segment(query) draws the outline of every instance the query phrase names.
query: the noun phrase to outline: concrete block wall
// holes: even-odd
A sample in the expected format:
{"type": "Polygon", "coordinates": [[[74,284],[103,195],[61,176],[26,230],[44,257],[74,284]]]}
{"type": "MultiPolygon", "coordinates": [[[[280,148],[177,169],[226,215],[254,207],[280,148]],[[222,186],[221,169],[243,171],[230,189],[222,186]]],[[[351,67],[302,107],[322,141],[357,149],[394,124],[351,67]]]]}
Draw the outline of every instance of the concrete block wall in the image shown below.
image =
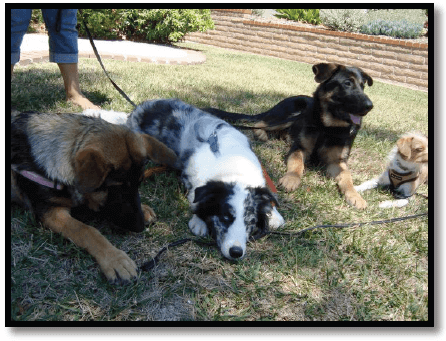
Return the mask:
{"type": "Polygon", "coordinates": [[[347,32],[330,31],[314,27],[296,26],[256,21],[251,15],[251,10],[237,9],[212,9],[211,14],[215,24],[215,29],[204,32],[197,32],[187,35],[184,40],[258,54],[272,56],[312,64],[323,62],[330,62],[359,67],[375,79],[423,91],[428,91],[428,44],[416,43],[409,40],[400,40],[347,32]]]}

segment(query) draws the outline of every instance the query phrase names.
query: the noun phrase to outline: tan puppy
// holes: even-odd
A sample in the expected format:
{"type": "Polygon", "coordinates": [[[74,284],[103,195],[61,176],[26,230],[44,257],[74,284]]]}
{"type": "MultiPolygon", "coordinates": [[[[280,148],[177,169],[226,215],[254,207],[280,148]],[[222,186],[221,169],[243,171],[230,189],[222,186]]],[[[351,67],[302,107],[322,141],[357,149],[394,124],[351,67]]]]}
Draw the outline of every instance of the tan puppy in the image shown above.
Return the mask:
{"type": "Polygon", "coordinates": [[[428,138],[418,133],[407,133],[398,140],[396,145],[389,154],[389,163],[385,171],[377,178],[365,182],[354,188],[359,192],[378,187],[388,187],[393,193],[398,200],[392,200],[381,202],[378,206],[382,208],[397,207],[402,207],[408,204],[408,200],[416,191],[420,185],[428,182],[428,138]]]}

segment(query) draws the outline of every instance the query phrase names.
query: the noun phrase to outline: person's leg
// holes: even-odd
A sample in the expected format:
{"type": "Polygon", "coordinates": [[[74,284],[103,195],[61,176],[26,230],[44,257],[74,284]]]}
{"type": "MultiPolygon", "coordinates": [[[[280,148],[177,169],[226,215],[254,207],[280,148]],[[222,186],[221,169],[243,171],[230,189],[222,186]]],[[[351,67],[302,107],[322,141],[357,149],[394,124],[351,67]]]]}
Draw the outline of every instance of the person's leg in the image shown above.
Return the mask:
{"type": "Polygon", "coordinates": [[[81,92],[79,83],[78,62],[78,34],[76,29],[77,19],[76,17],[77,9],[43,9],[42,12],[49,35],[49,40],[50,54],[49,61],[57,63],[63,77],[67,100],[86,109],[90,108],[94,109],[98,109],[99,107],[90,102],[81,92]]]}
{"type": "Polygon", "coordinates": [[[32,9],[11,9],[11,77],[12,77],[14,66],[20,59],[20,47],[23,40],[23,37],[27,30],[31,17],[32,9]]]}
{"type": "Polygon", "coordinates": [[[58,63],[59,68],[63,77],[67,100],[73,102],[73,103],[82,107],[82,109],[99,109],[99,107],[90,102],[80,91],[79,83],[78,64],[76,63],[58,63]]]}

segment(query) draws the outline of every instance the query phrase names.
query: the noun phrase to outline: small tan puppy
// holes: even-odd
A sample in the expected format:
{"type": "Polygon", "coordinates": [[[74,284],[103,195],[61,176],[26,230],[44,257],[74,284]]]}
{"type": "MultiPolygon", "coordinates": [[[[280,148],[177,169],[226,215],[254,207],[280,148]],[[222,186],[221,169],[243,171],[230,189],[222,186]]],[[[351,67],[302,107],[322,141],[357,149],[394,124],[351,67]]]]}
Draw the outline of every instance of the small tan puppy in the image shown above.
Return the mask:
{"type": "Polygon", "coordinates": [[[420,185],[428,182],[428,138],[421,134],[415,133],[407,133],[399,139],[389,155],[389,163],[385,171],[379,177],[365,182],[354,188],[359,192],[378,187],[389,187],[397,200],[392,200],[384,201],[379,204],[380,208],[402,207],[408,204],[408,198],[412,196],[420,185]]]}

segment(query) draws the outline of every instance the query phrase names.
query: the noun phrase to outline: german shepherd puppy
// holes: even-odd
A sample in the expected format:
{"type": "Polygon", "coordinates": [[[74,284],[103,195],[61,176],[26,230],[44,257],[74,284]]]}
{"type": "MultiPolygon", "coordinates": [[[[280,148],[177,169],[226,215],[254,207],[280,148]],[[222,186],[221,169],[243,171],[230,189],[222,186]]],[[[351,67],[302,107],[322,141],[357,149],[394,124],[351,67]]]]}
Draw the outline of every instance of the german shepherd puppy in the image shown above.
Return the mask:
{"type": "Polygon", "coordinates": [[[327,173],[334,178],[349,204],[363,210],[367,205],[365,201],[354,188],[350,171],[347,166],[347,162],[353,142],[361,125],[362,118],[373,108],[372,102],[364,92],[364,84],[372,85],[373,81],[371,77],[359,68],[329,63],[320,63],[312,67],[318,86],[312,97],[304,96],[298,96],[287,98],[268,111],[257,115],[247,115],[231,113],[212,108],[203,109],[223,119],[234,120],[245,120],[257,122],[255,133],[262,141],[267,139],[266,131],[285,131],[290,137],[292,144],[287,156],[287,173],[279,180],[279,184],[283,186],[287,191],[293,191],[299,186],[304,170],[304,163],[308,161],[327,165],[327,173]]]}
{"type": "Polygon", "coordinates": [[[86,249],[97,261],[108,280],[112,282],[126,282],[137,275],[135,262],[126,254],[112,245],[98,230],[79,221],[71,216],[71,210],[75,208],[86,209],[96,212],[103,212],[108,219],[121,228],[137,232],[143,231],[145,224],[154,220],[156,216],[152,208],[141,204],[138,187],[143,177],[144,165],[148,158],[158,163],[173,165],[176,161],[175,153],[153,137],[133,132],[126,127],[111,124],[99,118],[89,117],[76,114],[52,114],[28,112],[11,116],[11,196],[12,200],[30,209],[43,224],[55,232],[59,232],[78,246],[86,249]]]}

